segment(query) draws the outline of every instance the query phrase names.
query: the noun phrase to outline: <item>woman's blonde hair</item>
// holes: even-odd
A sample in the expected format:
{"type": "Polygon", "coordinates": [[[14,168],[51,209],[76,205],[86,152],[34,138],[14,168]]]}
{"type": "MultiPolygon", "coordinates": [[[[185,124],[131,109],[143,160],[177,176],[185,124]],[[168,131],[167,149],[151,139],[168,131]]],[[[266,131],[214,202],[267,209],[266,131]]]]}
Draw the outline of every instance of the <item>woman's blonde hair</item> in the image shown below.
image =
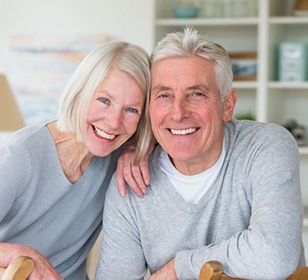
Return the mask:
{"type": "Polygon", "coordinates": [[[142,48],[136,45],[120,41],[110,41],[99,46],[90,52],[84,59],[76,70],[65,88],[60,100],[57,118],[58,118],[58,129],[62,131],[75,133],[78,141],[82,141],[82,133],[84,132],[86,123],[85,114],[88,108],[90,101],[99,85],[110,70],[115,67],[120,70],[130,75],[137,82],[145,97],[145,102],[140,120],[136,131],[132,137],[128,140],[127,144],[136,147],[136,154],[135,163],[138,164],[141,158],[145,155],[152,137],[151,129],[148,124],[148,117],[145,113],[145,108],[149,101],[150,83],[151,79],[149,65],[149,57],[146,51],[142,48]]]}

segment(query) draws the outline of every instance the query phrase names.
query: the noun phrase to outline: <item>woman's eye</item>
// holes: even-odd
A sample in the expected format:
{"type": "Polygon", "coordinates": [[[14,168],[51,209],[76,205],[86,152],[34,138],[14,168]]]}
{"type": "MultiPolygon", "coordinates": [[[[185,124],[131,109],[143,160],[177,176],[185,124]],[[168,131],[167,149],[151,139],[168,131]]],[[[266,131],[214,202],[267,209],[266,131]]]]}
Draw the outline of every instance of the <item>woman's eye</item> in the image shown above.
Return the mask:
{"type": "Polygon", "coordinates": [[[139,111],[137,109],[130,107],[125,110],[128,112],[133,113],[137,113],[138,115],[139,111]]]}
{"type": "Polygon", "coordinates": [[[105,98],[100,98],[100,101],[105,104],[109,104],[109,102],[110,104],[109,99],[105,98]]]}

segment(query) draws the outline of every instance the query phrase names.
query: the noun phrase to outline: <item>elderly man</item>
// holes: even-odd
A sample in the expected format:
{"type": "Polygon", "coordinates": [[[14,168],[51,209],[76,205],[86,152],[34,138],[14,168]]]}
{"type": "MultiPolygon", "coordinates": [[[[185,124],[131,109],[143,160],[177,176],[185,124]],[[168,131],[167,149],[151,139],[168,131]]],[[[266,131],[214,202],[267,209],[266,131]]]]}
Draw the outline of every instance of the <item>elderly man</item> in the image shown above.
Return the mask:
{"type": "Polygon", "coordinates": [[[148,109],[153,133],[158,143],[149,160],[151,180],[147,190],[148,194],[141,199],[137,197],[128,189],[126,198],[119,196],[114,177],[106,197],[103,224],[103,244],[96,279],[143,279],[148,266],[152,274],[151,279],[197,279],[202,263],[215,259],[222,263],[226,274],[249,279],[283,279],[304,263],[304,257],[301,238],[303,214],[299,177],[299,158],[297,145],[291,134],[279,125],[237,120],[231,119],[236,102],[236,92],[232,87],[232,75],[230,59],[222,47],[205,39],[192,29],[187,27],[184,33],[169,33],[156,47],[151,56],[152,83],[150,103],[148,109]]]}

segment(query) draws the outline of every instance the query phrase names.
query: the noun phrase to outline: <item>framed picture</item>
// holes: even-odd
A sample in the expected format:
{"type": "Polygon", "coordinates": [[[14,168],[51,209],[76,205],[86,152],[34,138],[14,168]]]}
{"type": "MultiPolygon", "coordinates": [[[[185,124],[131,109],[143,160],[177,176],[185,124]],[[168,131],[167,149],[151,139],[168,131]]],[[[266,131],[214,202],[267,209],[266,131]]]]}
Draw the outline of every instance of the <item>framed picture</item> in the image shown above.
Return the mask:
{"type": "Polygon", "coordinates": [[[58,106],[58,101],[61,94],[71,76],[87,53],[99,45],[111,39],[108,35],[101,34],[93,35],[81,35],[68,36],[64,35],[16,35],[11,38],[6,71],[7,77],[26,125],[33,125],[50,122],[56,118],[58,106]]]}
{"type": "Polygon", "coordinates": [[[229,53],[230,58],[232,63],[232,69],[234,77],[234,81],[253,81],[257,79],[257,53],[255,52],[239,52],[237,53],[229,53]]]}

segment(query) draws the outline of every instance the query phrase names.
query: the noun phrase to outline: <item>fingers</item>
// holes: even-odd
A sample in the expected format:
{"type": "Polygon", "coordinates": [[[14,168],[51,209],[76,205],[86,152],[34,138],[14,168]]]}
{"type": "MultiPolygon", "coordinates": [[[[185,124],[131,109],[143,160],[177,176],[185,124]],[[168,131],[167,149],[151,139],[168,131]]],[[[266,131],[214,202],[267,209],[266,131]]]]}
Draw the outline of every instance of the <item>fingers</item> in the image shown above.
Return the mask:
{"type": "Polygon", "coordinates": [[[140,172],[139,166],[135,166],[131,163],[126,162],[123,166],[122,172],[125,181],[132,190],[138,197],[142,197],[145,193],[146,195],[146,187],[143,181],[143,180],[142,176],[140,172]]]}
{"type": "Polygon", "coordinates": [[[141,161],[139,165],[140,173],[142,177],[144,185],[146,186],[150,184],[150,174],[148,164],[149,166],[149,160],[148,162],[149,156],[145,156],[141,161]]]}
{"type": "Polygon", "coordinates": [[[147,184],[145,181],[145,177],[144,179],[142,169],[140,165],[137,166],[131,165],[132,178],[130,178],[131,181],[135,181],[134,182],[133,186],[131,186],[132,189],[139,197],[144,195],[147,194],[147,184]]]}
{"type": "Polygon", "coordinates": [[[147,193],[147,184],[149,184],[150,178],[148,167],[148,157],[142,160],[141,164],[137,166],[133,166],[134,156],[134,150],[125,150],[121,155],[118,160],[118,164],[116,172],[116,179],[118,187],[119,192],[121,196],[125,197],[127,193],[126,184],[130,187],[137,196],[140,197],[147,193]]]}
{"type": "Polygon", "coordinates": [[[118,160],[118,163],[116,171],[116,180],[118,188],[118,190],[121,196],[124,197],[127,195],[126,184],[129,186],[138,197],[142,197],[146,192],[146,187],[141,174],[140,172],[139,166],[135,166],[131,163],[133,163],[133,157],[131,157],[131,153],[130,151],[128,152],[124,152],[120,157],[118,160]],[[128,153],[130,154],[125,154],[128,153]]]}
{"type": "Polygon", "coordinates": [[[126,189],[125,182],[123,174],[123,159],[121,156],[118,160],[116,172],[116,180],[118,188],[118,190],[121,196],[124,197],[126,196],[126,189]]]}

